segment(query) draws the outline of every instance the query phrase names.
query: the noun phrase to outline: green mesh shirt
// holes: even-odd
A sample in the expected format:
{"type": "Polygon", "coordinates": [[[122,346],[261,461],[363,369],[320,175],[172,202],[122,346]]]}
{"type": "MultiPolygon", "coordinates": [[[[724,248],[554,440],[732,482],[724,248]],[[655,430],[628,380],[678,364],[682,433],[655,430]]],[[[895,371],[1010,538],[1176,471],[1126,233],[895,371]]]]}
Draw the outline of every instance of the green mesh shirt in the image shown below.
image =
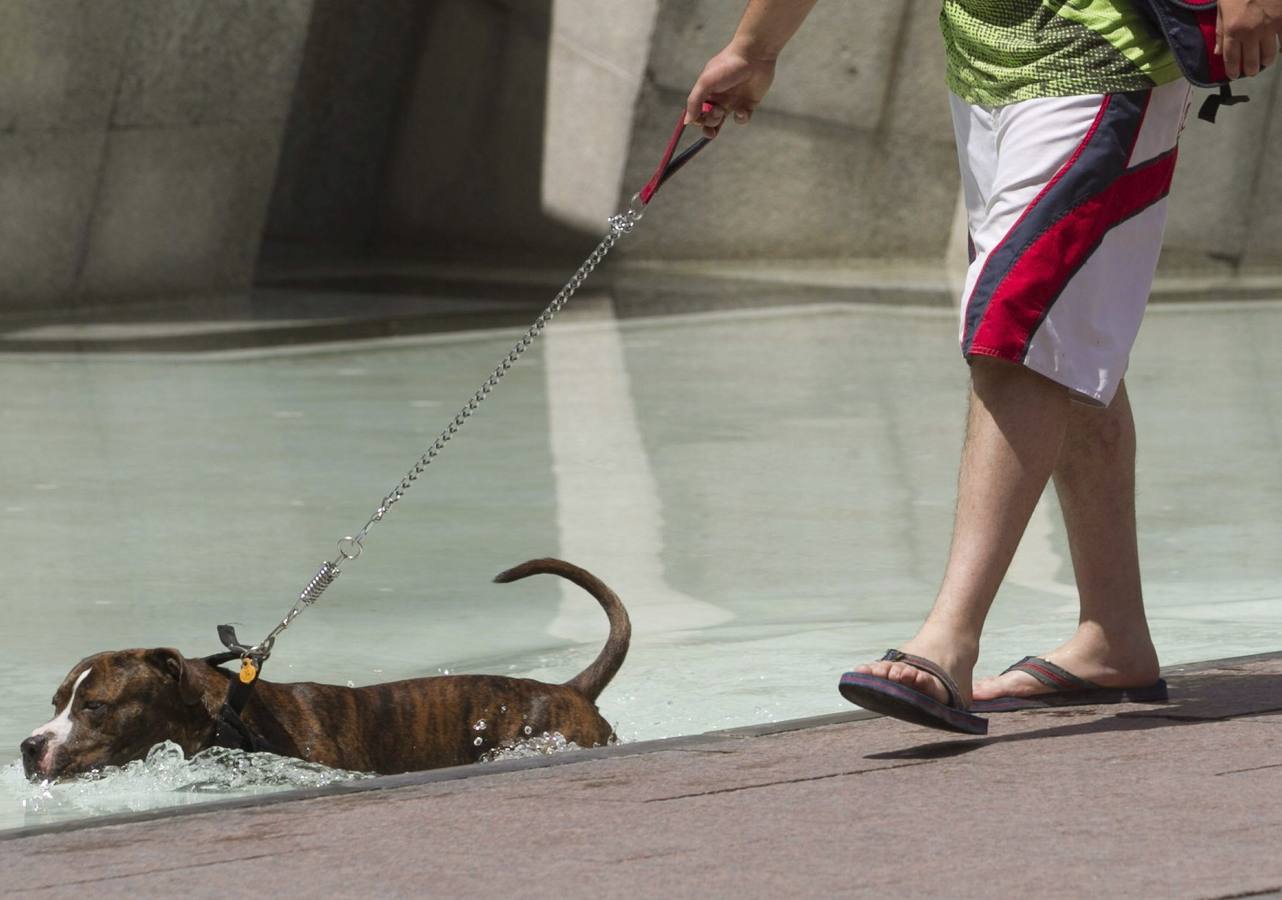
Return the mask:
{"type": "Polygon", "coordinates": [[[947,52],[948,85],[951,91],[968,102],[994,107],[1036,97],[1122,92],[1156,86],[1180,77],[1178,66],[1162,38],[1151,28],[1129,0],[944,0],[940,20],[947,52]]]}

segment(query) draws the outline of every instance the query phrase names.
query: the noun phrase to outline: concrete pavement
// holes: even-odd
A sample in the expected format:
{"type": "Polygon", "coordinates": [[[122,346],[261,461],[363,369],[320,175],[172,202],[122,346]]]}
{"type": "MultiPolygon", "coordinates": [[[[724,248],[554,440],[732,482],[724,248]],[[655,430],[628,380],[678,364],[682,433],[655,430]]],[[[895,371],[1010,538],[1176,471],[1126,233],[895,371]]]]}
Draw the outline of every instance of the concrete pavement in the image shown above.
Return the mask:
{"type": "Polygon", "coordinates": [[[224,804],[177,815],[136,816],[31,834],[0,834],[4,893],[44,897],[185,895],[574,897],[607,894],[631,897],[707,896],[1110,897],[1215,898],[1282,897],[1282,657],[1281,653],[1171,669],[1172,701],[1165,705],[1065,709],[994,715],[987,738],[960,738],[860,713],[563,755],[548,765],[521,761],[385,778],[342,789],[224,804]]]}

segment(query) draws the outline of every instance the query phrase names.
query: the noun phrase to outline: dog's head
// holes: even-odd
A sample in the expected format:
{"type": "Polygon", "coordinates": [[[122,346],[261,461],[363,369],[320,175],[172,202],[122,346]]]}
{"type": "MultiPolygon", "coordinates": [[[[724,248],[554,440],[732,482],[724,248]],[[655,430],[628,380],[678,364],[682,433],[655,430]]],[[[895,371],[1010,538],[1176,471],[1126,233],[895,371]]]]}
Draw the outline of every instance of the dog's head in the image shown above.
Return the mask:
{"type": "Polygon", "coordinates": [[[171,739],[190,752],[199,749],[211,726],[211,714],[203,701],[212,673],[209,666],[187,659],[175,649],[162,648],[105,652],[86,658],[73,667],[53,696],[54,717],[21,743],[22,762],[28,779],[51,779],[142,759],[153,745],[171,739]]]}

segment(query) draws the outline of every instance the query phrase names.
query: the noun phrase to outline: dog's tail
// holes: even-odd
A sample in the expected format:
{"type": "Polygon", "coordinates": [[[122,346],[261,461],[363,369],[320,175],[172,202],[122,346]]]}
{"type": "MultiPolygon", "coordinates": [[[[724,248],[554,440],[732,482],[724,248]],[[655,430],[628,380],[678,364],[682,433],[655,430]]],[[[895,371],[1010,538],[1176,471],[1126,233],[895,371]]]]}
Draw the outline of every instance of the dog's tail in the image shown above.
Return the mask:
{"type": "Polygon", "coordinates": [[[536,574],[555,574],[574,583],[595,597],[605,611],[610,625],[610,633],[605,645],[593,663],[565,684],[594,701],[609,683],[622,664],[629,648],[631,629],[629,617],[618,596],[602,581],[582,568],[558,559],[544,558],[529,561],[501,573],[494,578],[495,583],[508,583],[536,574]]]}

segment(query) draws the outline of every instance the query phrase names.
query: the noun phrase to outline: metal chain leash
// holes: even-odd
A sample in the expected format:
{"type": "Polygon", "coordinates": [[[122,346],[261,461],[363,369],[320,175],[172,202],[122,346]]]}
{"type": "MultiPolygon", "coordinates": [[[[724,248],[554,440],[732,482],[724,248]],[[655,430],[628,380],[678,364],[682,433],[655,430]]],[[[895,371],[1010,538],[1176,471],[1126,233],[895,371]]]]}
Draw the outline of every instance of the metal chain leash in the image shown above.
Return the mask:
{"type": "Polygon", "coordinates": [[[337,554],[333,559],[323,562],[285,616],[262,641],[250,647],[235,646],[241,650],[243,659],[258,667],[270,656],[276,640],[304,610],[314,604],[338,576],[343,563],[359,558],[370,531],[404,495],[461,429],[508,372],[622,237],[632,232],[643,217],[646,202],[639,193],[633,197],[627,210],[608,218],[609,231],[470,399],[394,488],[381,501],[373,513],[356,534],[343,537],[337,543],[337,554]]]}

